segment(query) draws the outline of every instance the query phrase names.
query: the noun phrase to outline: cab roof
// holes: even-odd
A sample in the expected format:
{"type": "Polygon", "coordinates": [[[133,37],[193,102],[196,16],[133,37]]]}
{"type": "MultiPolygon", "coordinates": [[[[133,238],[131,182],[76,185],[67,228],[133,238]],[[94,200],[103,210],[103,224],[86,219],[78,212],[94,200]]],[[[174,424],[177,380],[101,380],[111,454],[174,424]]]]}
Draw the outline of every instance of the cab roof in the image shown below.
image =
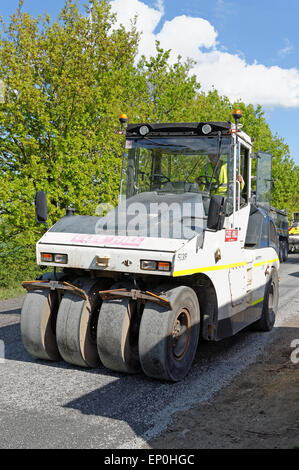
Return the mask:
{"type": "Polygon", "coordinates": [[[219,132],[224,135],[229,135],[230,131],[234,125],[230,122],[218,122],[212,121],[214,122],[176,123],[148,123],[128,124],[126,131],[126,136],[129,138],[137,138],[143,137],[140,133],[140,128],[146,126],[150,131],[145,135],[150,136],[169,136],[167,135],[176,136],[213,136],[218,135],[219,132]],[[204,133],[202,129],[206,125],[211,125],[211,131],[208,133],[204,133]]]}

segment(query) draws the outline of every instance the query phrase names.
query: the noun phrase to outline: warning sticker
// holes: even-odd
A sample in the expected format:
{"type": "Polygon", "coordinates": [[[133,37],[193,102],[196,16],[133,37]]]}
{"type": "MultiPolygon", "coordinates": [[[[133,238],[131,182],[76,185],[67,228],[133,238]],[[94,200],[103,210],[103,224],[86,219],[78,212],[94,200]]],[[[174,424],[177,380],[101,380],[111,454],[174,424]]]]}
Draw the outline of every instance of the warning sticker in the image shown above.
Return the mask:
{"type": "Polygon", "coordinates": [[[225,242],[233,242],[238,241],[238,230],[236,229],[226,229],[225,232],[225,242]]]}

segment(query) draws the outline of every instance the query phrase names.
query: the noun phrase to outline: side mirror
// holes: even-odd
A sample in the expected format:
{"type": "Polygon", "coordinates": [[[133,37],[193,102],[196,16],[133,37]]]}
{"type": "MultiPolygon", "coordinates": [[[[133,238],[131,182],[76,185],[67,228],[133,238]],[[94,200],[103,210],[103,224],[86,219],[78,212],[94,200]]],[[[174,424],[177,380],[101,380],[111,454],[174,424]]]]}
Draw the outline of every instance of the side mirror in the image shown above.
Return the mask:
{"type": "Polygon", "coordinates": [[[226,198],[222,196],[217,195],[213,195],[211,198],[209,208],[207,226],[208,229],[217,231],[222,229],[223,228],[226,210],[226,198]]]}
{"type": "Polygon", "coordinates": [[[35,207],[36,221],[39,223],[46,223],[48,216],[47,202],[46,193],[43,191],[38,191],[35,196],[35,207]]]}

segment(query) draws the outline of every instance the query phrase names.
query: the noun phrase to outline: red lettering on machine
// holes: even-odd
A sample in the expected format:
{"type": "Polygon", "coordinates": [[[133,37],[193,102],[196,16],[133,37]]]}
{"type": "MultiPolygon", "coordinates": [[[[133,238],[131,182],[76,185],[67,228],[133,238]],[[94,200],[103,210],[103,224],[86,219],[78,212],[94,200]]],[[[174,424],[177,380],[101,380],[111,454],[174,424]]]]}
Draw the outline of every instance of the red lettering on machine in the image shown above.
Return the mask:
{"type": "Polygon", "coordinates": [[[238,229],[226,229],[225,232],[225,242],[233,242],[238,241],[238,229]]]}

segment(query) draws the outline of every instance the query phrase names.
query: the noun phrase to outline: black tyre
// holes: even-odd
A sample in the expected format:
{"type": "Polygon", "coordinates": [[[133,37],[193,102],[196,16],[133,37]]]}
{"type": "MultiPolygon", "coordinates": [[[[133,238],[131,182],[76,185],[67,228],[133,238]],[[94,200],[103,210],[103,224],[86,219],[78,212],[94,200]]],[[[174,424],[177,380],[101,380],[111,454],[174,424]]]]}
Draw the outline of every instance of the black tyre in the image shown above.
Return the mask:
{"type": "Polygon", "coordinates": [[[260,331],[266,332],[272,330],[274,324],[278,309],[279,293],[279,285],[277,270],[273,269],[270,277],[265,287],[265,291],[262,310],[262,315],[260,319],[253,325],[255,330],[260,331]]]}
{"type": "Polygon", "coordinates": [[[284,254],[283,243],[281,240],[279,243],[279,260],[281,263],[285,260],[283,260],[284,254]]]}
{"type": "Polygon", "coordinates": [[[104,301],[101,310],[98,323],[97,334],[97,343],[98,351],[101,361],[105,367],[114,371],[128,373],[132,374],[138,372],[140,368],[137,345],[131,337],[131,326],[133,303],[126,299],[115,299],[117,300],[104,301]]]}
{"type": "Polygon", "coordinates": [[[100,280],[96,281],[88,278],[81,278],[74,281],[74,284],[84,290],[88,295],[88,301],[72,293],[66,292],[61,302],[58,312],[56,330],[57,343],[60,354],[65,361],[71,364],[86,367],[96,367],[100,365],[100,361],[97,350],[96,339],[96,328],[98,317],[102,302],[101,298],[99,294],[99,290],[108,288],[107,284],[107,280],[100,280]]]}
{"type": "MultiPolygon", "coordinates": [[[[97,331],[97,345],[100,358],[104,366],[114,371],[133,374],[141,370],[139,359],[138,348],[138,339],[140,319],[143,308],[139,302],[124,298],[104,301],[99,315],[97,331]]],[[[115,285],[110,288],[129,287],[125,285],[115,285]]]]}
{"type": "MultiPolygon", "coordinates": [[[[56,292],[45,289],[37,289],[27,293],[24,300],[21,313],[21,336],[25,349],[33,356],[42,359],[57,361],[61,359],[57,344],[55,333],[57,315],[59,304],[59,300],[56,292]]],[[[54,273],[48,273],[40,278],[54,280],[54,273]]]]}
{"type": "Polygon", "coordinates": [[[145,374],[153,378],[176,382],[183,379],[190,370],[196,351],[198,343],[200,324],[200,311],[197,297],[193,289],[185,286],[181,286],[162,293],[161,295],[169,300],[172,306],[172,310],[165,311],[163,307],[150,302],[147,303],[142,316],[139,337],[139,355],[142,368],[145,374]]]}
{"type": "Polygon", "coordinates": [[[288,254],[289,250],[288,243],[287,241],[284,241],[283,248],[283,262],[287,262],[288,258],[288,254]]]}

